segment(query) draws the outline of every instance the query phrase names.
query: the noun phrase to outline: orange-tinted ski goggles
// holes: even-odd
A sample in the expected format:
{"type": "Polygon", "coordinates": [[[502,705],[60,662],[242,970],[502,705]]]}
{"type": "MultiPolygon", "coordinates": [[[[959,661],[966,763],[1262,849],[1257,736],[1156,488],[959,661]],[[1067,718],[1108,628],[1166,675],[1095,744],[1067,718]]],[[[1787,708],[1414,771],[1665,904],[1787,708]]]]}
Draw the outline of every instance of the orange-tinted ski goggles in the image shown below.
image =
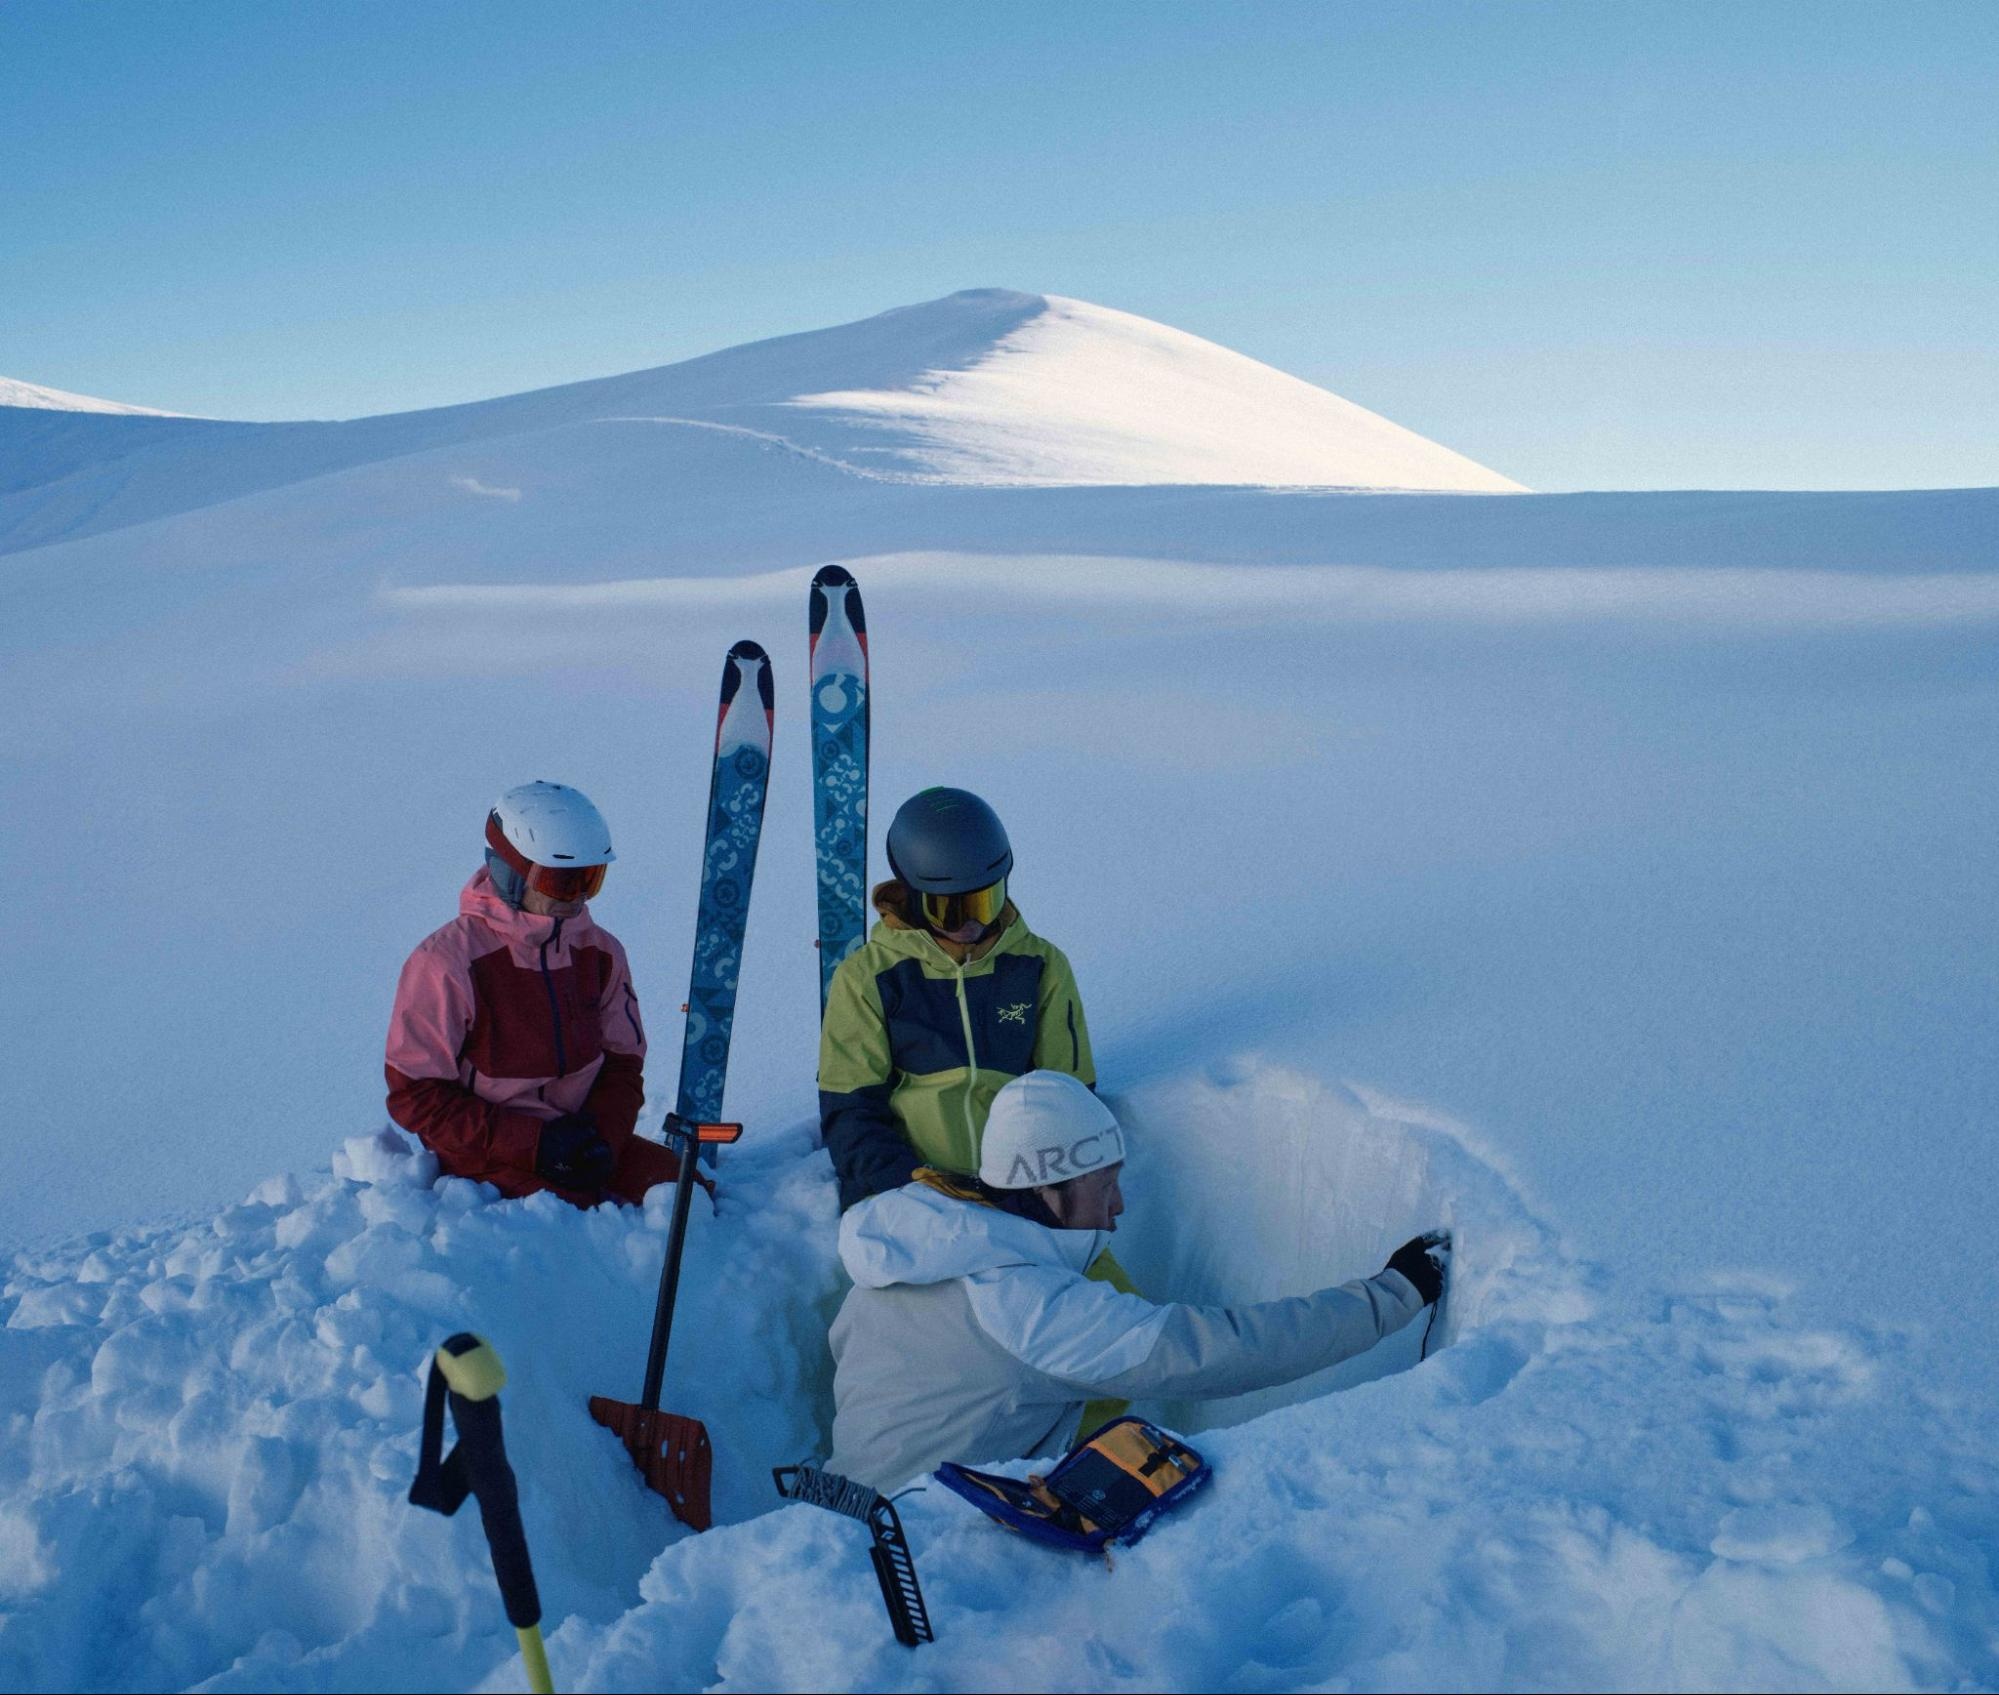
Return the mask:
{"type": "Polygon", "coordinates": [[[552,900],[565,902],[593,899],[604,884],[608,865],[600,863],[588,866],[546,866],[529,861],[506,837],[496,814],[489,814],[486,830],[487,845],[522,879],[525,886],[552,900]]]}
{"type": "Polygon", "coordinates": [[[922,915],[927,927],[946,935],[972,924],[986,928],[996,921],[1004,909],[1007,896],[1006,878],[982,889],[952,894],[919,893],[922,915]]]}

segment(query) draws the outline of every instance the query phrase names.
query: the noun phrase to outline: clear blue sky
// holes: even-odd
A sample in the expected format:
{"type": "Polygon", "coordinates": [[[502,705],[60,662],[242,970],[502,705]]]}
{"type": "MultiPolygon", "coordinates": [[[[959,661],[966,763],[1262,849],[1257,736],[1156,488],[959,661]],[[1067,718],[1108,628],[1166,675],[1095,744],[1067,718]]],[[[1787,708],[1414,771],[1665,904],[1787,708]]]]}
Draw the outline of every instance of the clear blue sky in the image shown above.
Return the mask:
{"type": "Polygon", "coordinates": [[[986,284],[1075,295],[1161,319],[1294,371],[1539,488],[1999,484],[1999,4],[1380,0],[1315,3],[722,3],[8,0],[0,6],[0,374],[166,408],[237,417],[344,416],[461,400],[631,369],[986,284]]]}

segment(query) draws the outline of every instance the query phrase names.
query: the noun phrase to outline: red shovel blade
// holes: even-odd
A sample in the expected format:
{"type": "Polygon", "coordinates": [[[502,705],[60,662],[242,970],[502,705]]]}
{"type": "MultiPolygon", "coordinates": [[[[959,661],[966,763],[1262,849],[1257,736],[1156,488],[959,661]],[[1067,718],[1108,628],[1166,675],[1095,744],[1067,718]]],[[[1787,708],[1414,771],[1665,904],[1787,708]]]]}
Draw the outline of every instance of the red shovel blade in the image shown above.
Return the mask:
{"type": "Polygon", "coordinates": [[[713,1455],[707,1431],[699,1420],[593,1395],[588,1404],[593,1419],[620,1437],[647,1485],[664,1498],[677,1518],[698,1532],[712,1525],[711,1498],[713,1455]]]}

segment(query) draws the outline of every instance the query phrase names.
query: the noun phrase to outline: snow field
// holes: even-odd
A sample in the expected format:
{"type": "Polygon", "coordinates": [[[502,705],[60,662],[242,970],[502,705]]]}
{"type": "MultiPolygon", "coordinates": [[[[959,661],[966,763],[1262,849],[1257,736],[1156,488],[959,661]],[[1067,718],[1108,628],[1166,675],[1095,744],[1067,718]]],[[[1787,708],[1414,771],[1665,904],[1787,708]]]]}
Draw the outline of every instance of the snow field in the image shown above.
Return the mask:
{"type": "Polygon", "coordinates": [[[590,1688],[1526,1686],[1908,1688],[1950,1682],[1950,1667],[1991,1666],[1999,1610],[1969,1501],[1999,1485],[1967,1408],[1927,1407],[1935,1443],[1911,1447],[1880,1409],[1916,1391],[1893,1337],[1799,1326],[1767,1282],[1635,1298],[1568,1254],[1507,1177],[1439,1115],[1249,1057],[1140,1085],[1116,1103],[1133,1128],[1132,1207],[1119,1251],[1160,1293],[1241,1300],[1376,1267],[1388,1248],[1441,1215],[1459,1232],[1447,1347],[1411,1371],[1419,1325],[1324,1380],[1200,1411],[1215,1485],[1109,1568],[1020,1543],[935,1487],[900,1502],[939,1642],[912,1655],[888,1633],[858,1525],[774,1499],[767,1469],[817,1452],[829,1410],[824,1329],[839,1295],[830,1171],[800,1128],[726,1159],[721,1215],[697,1206],[665,1403],[706,1421],[716,1444],[718,1529],[698,1538],[678,1527],[583,1407],[588,1393],[634,1394],[664,1238],[666,1190],[641,1211],[510,1201],[452,1179],[394,1130],[349,1141],[328,1175],[278,1178],[208,1222],[101,1234],[12,1260],[1,1288],[0,1683],[19,1688],[520,1687],[474,1509],[448,1523],[407,1507],[427,1350],[457,1327],[487,1334],[509,1364],[505,1416],[560,1686],[590,1688]]]}

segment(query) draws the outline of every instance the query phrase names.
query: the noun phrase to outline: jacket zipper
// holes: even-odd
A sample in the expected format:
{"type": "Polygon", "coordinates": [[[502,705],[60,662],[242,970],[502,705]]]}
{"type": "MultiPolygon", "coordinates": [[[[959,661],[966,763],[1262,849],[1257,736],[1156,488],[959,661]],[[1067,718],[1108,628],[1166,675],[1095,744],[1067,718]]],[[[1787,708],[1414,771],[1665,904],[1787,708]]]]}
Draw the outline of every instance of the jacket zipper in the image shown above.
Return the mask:
{"type": "Polygon", "coordinates": [[[566,1074],[566,1056],[559,1003],[554,989],[548,961],[548,947],[559,940],[562,919],[558,918],[552,921],[551,936],[541,943],[539,953],[541,973],[549,1003],[554,1037],[557,1077],[566,1074]]]}
{"type": "Polygon", "coordinates": [[[968,1067],[963,1103],[964,1116],[969,1140],[968,1151],[976,1164],[980,1152],[980,1140],[974,1119],[973,1102],[977,1081],[977,1060],[965,983],[965,962],[958,962],[956,976],[956,990],[967,1049],[968,1067]]]}
{"type": "MultiPolygon", "coordinates": [[[[967,968],[973,961],[954,960],[927,930],[923,935],[930,946],[954,968],[956,992],[967,1050],[968,1068],[962,1104],[971,1155],[976,1159],[980,1151],[980,1139],[973,1111],[973,1102],[977,1085],[977,1057],[965,984],[967,968]]],[[[1014,925],[1010,924],[977,963],[993,958],[1000,952],[1014,925]]]]}

